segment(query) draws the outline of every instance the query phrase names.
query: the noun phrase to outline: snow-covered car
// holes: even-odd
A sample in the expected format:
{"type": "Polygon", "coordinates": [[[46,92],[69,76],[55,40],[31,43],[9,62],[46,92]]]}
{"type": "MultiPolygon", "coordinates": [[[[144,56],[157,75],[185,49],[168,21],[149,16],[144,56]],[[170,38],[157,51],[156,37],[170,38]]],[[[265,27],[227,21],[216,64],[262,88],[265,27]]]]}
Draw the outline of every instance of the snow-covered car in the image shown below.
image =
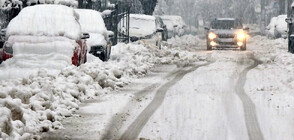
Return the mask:
{"type": "MultiPolygon", "coordinates": [[[[157,19],[153,16],[138,14],[130,14],[130,27],[129,32],[130,40],[133,42],[144,39],[145,40],[153,42],[151,43],[155,42],[157,46],[161,46],[162,39],[162,35],[163,29],[158,26],[156,20],[157,19]]],[[[127,32],[123,31],[126,29],[121,28],[123,29],[119,29],[119,31],[121,34],[125,34],[127,32]]]]}
{"type": "Polygon", "coordinates": [[[238,47],[242,50],[246,50],[246,40],[247,32],[250,28],[244,28],[243,30],[243,26],[240,20],[233,18],[217,18],[210,23],[210,27],[204,27],[207,31],[207,36],[206,34],[207,42],[207,50],[211,50],[213,48],[238,48],[238,47]]]}
{"type": "Polygon", "coordinates": [[[79,23],[78,22],[78,15],[73,8],[60,5],[35,5],[23,9],[8,25],[6,33],[6,41],[3,48],[2,54],[3,62],[13,57],[13,61],[17,61],[23,65],[26,64],[29,66],[44,67],[48,66],[59,68],[72,64],[78,66],[86,62],[87,48],[85,39],[89,38],[89,34],[83,34],[79,23]]]}
{"type": "Polygon", "coordinates": [[[111,50],[111,45],[110,36],[113,34],[109,34],[109,33],[106,28],[105,25],[104,21],[100,12],[93,10],[81,9],[77,9],[75,10],[79,15],[79,22],[81,26],[82,32],[90,33],[90,37],[87,41],[88,48],[89,52],[90,53],[97,57],[99,57],[102,61],[106,61],[110,58],[111,50]]]}
{"type": "Polygon", "coordinates": [[[187,26],[186,25],[184,21],[181,16],[167,15],[163,15],[165,16],[160,16],[162,19],[164,23],[167,27],[168,33],[168,38],[171,38],[175,36],[183,36],[185,34],[187,26]]]}
{"type": "Polygon", "coordinates": [[[266,28],[266,34],[268,38],[274,39],[282,37],[283,38],[287,38],[287,23],[285,21],[287,17],[287,15],[280,15],[277,17],[273,17],[270,22],[268,26],[266,28]]]}

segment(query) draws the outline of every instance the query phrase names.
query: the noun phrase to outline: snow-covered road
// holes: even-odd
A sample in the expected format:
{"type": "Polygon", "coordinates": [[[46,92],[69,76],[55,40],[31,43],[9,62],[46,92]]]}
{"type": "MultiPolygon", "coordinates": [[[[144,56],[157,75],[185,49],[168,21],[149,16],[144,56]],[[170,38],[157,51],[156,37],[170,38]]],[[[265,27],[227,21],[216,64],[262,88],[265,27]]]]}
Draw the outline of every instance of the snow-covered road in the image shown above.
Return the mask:
{"type": "MultiPolygon", "coordinates": [[[[274,67],[279,68],[283,64],[268,62],[281,54],[274,54],[270,51],[285,50],[281,45],[285,45],[286,40],[268,40],[268,45],[261,45],[260,39],[264,41],[263,37],[254,37],[248,46],[249,50],[245,51],[225,50],[203,51],[204,46],[199,46],[190,50],[194,49],[196,54],[200,56],[206,56],[206,62],[193,63],[184,67],[176,67],[171,65],[152,68],[156,72],[151,73],[128,86],[130,90],[122,90],[117,93],[109,95],[106,102],[111,102],[105,106],[101,101],[85,105],[80,111],[81,117],[75,117],[66,120],[65,129],[45,136],[47,139],[63,139],[64,137],[72,139],[122,139],[126,140],[135,139],[150,139],[154,140],[163,139],[199,139],[212,140],[216,139],[223,140],[253,140],[272,139],[276,140],[280,139],[290,140],[294,138],[293,125],[294,114],[293,107],[293,91],[293,78],[290,82],[291,86],[279,87],[282,89],[277,91],[270,90],[267,94],[283,94],[283,98],[287,98],[286,103],[280,98],[270,98],[277,104],[287,104],[288,109],[283,108],[282,115],[280,113],[276,114],[277,109],[267,105],[261,100],[269,100],[267,99],[260,99],[260,95],[255,90],[259,91],[260,85],[268,85],[275,86],[274,82],[262,81],[265,83],[252,84],[254,79],[258,81],[269,76],[266,75],[258,76],[251,71],[258,71],[265,67],[274,67]],[[99,109],[102,105],[104,110],[112,110],[107,114],[101,114],[99,109]],[[84,119],[90,112],[95,118],[84,119]],[[282,93],[285,89],[289,89],[289,92],[282,93]],[[268,114],[275,114],[272,119],[268,114]],[[91,128],[86,126],[91,122],[91,128]],[[274,123],[278,120],[283,123],[274,123]],[[290,123],[285,125],[285,121],[290,123]],[[279,120],[284,118],[288,120],[279,120]],[[255,100],[258,96],[259,100],[255,100]],[[96,123],[92,123],[94,119],[96,123]]],[[[288,68],[294,65],[289,65],[294,56],[288,56],[291,58],[282,59],[283,62],[288,60],[288,68]]],[[[279,81],[283,81],[285,77],[274,77],[279,81]]],[[[289,77],[294,77],[291,73],[289,77]]],[[[276,72],[275,68],[271,69],[276,72]]]]}
{"type": "MultiPolygon", "coordinates": [[[[132,54],[139,54],[138,57],[132,57],[114,56],[113,60],[106,65],[116,64],[115,61],[121,62],[120,67],[124,66],[123,70],[133,74],[149,72],[145,76],[131,77],[127,83],[125,79],[121,79],[115,82],[125,81],[124,85],[117,83],[114,87],[123,87],[112,90],[104,89],[106,94],[99,94],[99,97],[80,104],[72,117],[65,118],[60,120],[64,128],[46,133],[40,133],[44,139],[110,139],[123,139],[127,140],[138,139],[145,139],[158,140],[173,139],[177,140],[181,139],[190,140],[198,139],[203,140],[263,140],[290,140],[294,139],[294,76],[293,72],[294,66],[294,55],[287,53],[287,41],[283,39],[271,40],[258,36],[251,38],[248,45],[248,51],[230,50],[221,50],[205,51],[205,41],[189,37],[175,38],[164,45],[170,45],[166,50],[175,47],[183,50],[159,51],[145,44],[149,51],[143,48],[135,49],[132,45],[123,47],[114,54],[124,53],[126,48],[131,49],[132,54]],[[138,60],[131,63],[127,61],[132,59],[138,60]]],[[[87,83],[85,86],[95,90],[87,83]]]]}

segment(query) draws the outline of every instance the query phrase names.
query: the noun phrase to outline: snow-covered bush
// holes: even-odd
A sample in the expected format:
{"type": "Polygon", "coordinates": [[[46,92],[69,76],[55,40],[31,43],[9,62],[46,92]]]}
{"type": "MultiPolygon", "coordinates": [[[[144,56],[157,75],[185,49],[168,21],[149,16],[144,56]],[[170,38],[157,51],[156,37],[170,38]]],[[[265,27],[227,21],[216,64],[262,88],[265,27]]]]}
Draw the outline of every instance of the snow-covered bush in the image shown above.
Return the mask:
{"type": "Polygon", "coordinates": [[[282,37],[282,38],[286,38],[287,36],[287,22],[286,24],[285,20],[287,17],[287,15],[281,15],[277,17],[273,17],[270,22],[270,23],[266,28],[266,33],[268,38],[274,39],[282,37]]]}

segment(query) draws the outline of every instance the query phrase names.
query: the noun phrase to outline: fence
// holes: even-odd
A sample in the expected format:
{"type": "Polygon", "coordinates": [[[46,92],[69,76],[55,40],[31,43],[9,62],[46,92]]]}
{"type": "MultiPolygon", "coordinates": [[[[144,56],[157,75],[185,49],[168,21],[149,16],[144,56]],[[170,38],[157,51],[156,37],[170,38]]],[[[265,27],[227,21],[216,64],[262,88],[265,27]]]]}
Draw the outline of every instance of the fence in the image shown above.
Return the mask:
{"type": "Polygon", "coordinates": [[[114,32],[114,37],[113,35],[112,41],[113,45],[115,45],[119,42],[129,43],[129,34],[130,16],[130,8],[129,4],[120,2],[117,2],[114,9],[111,14],[103,18],[106,25],[107,29],[114,32]]]}

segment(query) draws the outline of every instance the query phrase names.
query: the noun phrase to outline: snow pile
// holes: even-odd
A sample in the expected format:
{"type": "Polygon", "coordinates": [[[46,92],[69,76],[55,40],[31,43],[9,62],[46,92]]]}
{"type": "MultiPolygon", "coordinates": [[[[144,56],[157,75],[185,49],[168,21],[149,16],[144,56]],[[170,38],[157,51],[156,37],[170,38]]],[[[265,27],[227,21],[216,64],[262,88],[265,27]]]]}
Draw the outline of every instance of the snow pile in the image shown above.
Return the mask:
{"type": "Polygon", "coordinates": [[[206,43],[206,40],[203,40],[198,37],[191,35],[184,35],[186,36],[179,37],[177,36],[172,38],[168,40],[167,45],[171,47],[178,47],[184,49],[182,50],[186,50],[195,49],[195,47],[200,47],[198,46],[204,45],[206,45],[202,43],[206,43]]]}
{"type": "Polygon", "coordinates": [[[257,112],[261,129],[263,133],[265,139],[283,139],[287,140],[294,139],[293,131],[294,105],[294,77],[293,73],[294,65],[294,55],[288,52],[287,44],[288,40],[284,39],[269,40],[264,37],[257,36],[252,38],[252,45],[248,45],[248,47],[252,46],[253,47],[254,54],[257,58],[263,62],[263,63],[256,68],[250,71],[247,76],[247,81],[245,86],[245,90],[254,102],[256,104],[257,112]]]}
{"type": "Polygon", "coordinates": [[[33,6],[30,6],[23,9],[9,24],[7,28],[7,32],[6,33],[7,37],[14,35],[21,35],[44,36],[64,36],[74,40],[79,40],[81,36],[81,29],[79,24],[77,21],[78,17],[77,13],[75,13],[73,9],[65,6],[59,5],[37,5],[33,6]]]}
{"type": "Polygon", "coordinates": [[[162,50],[158,50],[155,46],[146,44],[119,44],[113,47],[111,61],[104,63],[98,58],[93,58],[89,59],[88,63],[84,64],[79,67],[69,66],[61,71],[58,75],[51,74],[45,69],[41,69],[28,77],[20,79],[13,79],[4,81],[0,81],[0,137],[6,139],[26,139],[39,138],[38,133],[62,128],[61,120],[66,117],[72,116],[79,107],[79,103],[91,99],[122,87],[133,79],[139,76],[144,76],[150,68],[157,64],[164,63],[168,64],[173,63],[180,63],[187,64],[191,62],[198,61],[192,53],[187,51],[183,51],[179,46],[173,48],[166,46],[162,50]]]}
{"type": "Polygon", "coordinates": [[[273,17],[271,20],[270,24],[266,27],[267,31],[267,36],[270,38],[279,38],[281,37],[286,38],[287,36],[287,22],[286,24],[285,20],[287,17],[287,15],[281,15],[277,17],[273,17]]]}
{"type": "Polygon", "coordinates": [[[163,45],[161,50],[157,49],[159,48],[153,44],[147,43],[145,43],[149,41],[144,41],[144,40],[136,42],[136,43],[141,44],[143,44],[146,48],[150,50],[155,57],[153,59],[155,60],[153,60],[155,64],[175,64],[179,66],[183,66],[188,65],[195,62],[205,60],[206,55],[204,56],[199,54],[197,55],[192,51],[194,51],[196,46],[194,45],[198,44],[198,41],[201,42],[199,38],[194,36],[188,35],[189,36],[177,37],[175,39],[167,40],[169,41],[162,44],[163,45]]]}
{"type": "Polygon", "coordinates": [[[1,126],[1,137],[5,139],[7,138],[18,139],[29,136],[32,138],[31,134],[35,134],[39,132],[45,132],[61,128],[63,127],[59,122],[62,118],[72,116],[75,110],[78,109],[78,103],[83,101],[105,93],[113,89],[121,87],[128,81],[127,76],[123,77],[125,75],[138,75],[146,73],[150,65],[145,64],[140,55],[135,58],[133,53],[137,53],[143,51],[137,49],[137,51],[130,51],[128,58],[123,59],[124,61],[116,63],[115,61],[110,64],[104,63],[98,59],[90,63],[85,64],[78,68],[73,66],[68,67],[62,70],[60,74],[56,75],[51,75],[45,70],[40,70],[35,74],[20,80],[12,80],[0,82],[1,96],[0,98],[1,116],[0,122],[1,126]],[[129,60],[127,63],[125,59],[129,60]],[[125,66],[120,68],[119,66],[125,66]]]}
{"type": "Polygon", "coordinates": [[[0,81],[13,78],[21,78],[29,76],[31,73],[35,73],[40,69],[46,69],[52,73],[58,73],[62,69],[68,66],[72,65],[72,58],[75,47],[78,45],[74,40],[69,39],[65,37],[46,37],[42,36],[38,37],[24,36],[10,36],[7,42],[7,47],[13,47],[13,57],[3,62],[1,66],[0,81]]]}

